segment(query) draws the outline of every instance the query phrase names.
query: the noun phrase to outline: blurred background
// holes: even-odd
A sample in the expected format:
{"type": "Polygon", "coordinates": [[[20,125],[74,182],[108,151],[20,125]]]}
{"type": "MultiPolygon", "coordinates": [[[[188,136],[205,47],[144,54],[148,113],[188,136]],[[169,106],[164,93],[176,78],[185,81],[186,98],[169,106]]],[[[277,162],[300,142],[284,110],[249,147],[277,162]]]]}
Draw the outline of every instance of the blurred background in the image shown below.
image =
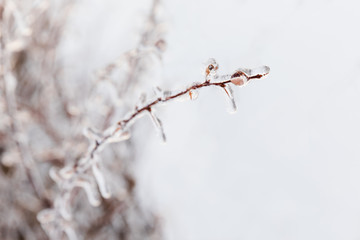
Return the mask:
{"type": "MultiPolygon", "coordinates": [[[[252,0],[193,1],[163,0],[156,12],[158,28],[152,30],[153,22],[146,28],[156,32],[156,44],[160,36],[166,43],[166,51],[146,58],[146,71],[141,67],[142,75],[114,105],[120,108],[111,117],[110,125],[121,119],[138,100],[141,93],[151,92],[154,86],[172,90],[181,90],[193,83],[203,81],[203,64],[210,56],[218,61],[220,74],[228,74],[240,67],[270,66],[272,72],[263,80],[253,81],[243,88],[233,88],[238,110],[235,114],[229,114],[229,103],[220,88],[202,88],[196,101],[171,102],[156,108],[168,140],[164,145],[148,117],[140,118],[132,128],[132,136],[129,145],[121,145],[118,150],[131,162],[131,175],[137,182],[135,194],[144,209],[150,209],[155,215],[160,226],[163,239],[181,240],[329,239],[360,239],[360,126],[360,86],[358,73],[360,69],[360,35],[357,29],[360,18],[358,11],[360,4],[356,1],[324,0],[311,1],[305,0],[252,0]]],[[[72,3],[57,56],[62,66],[61,82],[67,85],[64,92],[78,104],[75,110],[92,115],[86,126],[96,127],[101,118],[95,116],[99,110],[91,101],[88,105],[82,103],[89,95],[78,89],[89,88],[89,79],[96,79],[99,70],[130,49],[144,49],[141,43],[153,2],[146,0],[137,1],[91,0],[72,3]],[[90,110],[82,112],[80,105],[90,110]]],[[[104,106],[113,98],[112,86],[101,86],[96,92],[107,96],[104,106]]],[[[118,188],[116,174],[121,175],[113,169],[112,174],[106,175],[114,190],[118,188]]],[[[123,79],[120,71],[115,79],[121,83],[137,77],[123,79]]],[[[117,235],[113,239],[148,239],[144,237],[123,238],[117,235]]],[[[73,125],[81,133],[85,123],[73,125]]],[[[95,235],[94,239],[107,239],[105,234],[95,235]]],[[[106,153],[109,159],[117,159],[113,153],[106,153]]],[[[143,214],[134,214],[138,218],[143,219],[143,214]]],[[[72,161],[67,159],[61,166],[72,161]]]]}

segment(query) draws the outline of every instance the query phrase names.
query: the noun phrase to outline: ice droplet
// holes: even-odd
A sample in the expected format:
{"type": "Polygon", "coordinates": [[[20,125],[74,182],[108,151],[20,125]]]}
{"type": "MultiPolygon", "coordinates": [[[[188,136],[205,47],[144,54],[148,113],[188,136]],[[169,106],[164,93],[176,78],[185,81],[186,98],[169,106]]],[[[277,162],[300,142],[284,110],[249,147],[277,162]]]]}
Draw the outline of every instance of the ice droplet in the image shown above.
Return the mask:
{"type": "Polygon", "coordinates": [[[237,110],[237,108],[235,100],[233,95],[233,91],[230,85],[225,85],[227,86],[223,87],[224,90],[229,99],[231,104],[230,113],[235,113],[237,110]]]}
{"type": "Polygon", "coordinates": [[[154,114],[153,110],[149,110],[151,111],[148,111],[152,120],[152,121],[160,134],[162,138],[163,142],[166,142],[166,136],[164,132],[163,126],[161,120],[154,114]]]}
{"type": "Polygon", "coordinates": [[[198,90],[194,89],[189,90],[189,93],[188,93],[191,100],[196,100],[198,98],[199,94],[198,90]]]}
{"type": "Polygon", "coordinates": [[[105,180],[103,173],[100,168],[100,164],[99,162],[95,162],[94,164],[93,162],[92,168],[93,174],[97,183],[99,187],[100,192],[103,198],[107,199],[111,197],[111,194],[108,185],[105,180]]]}

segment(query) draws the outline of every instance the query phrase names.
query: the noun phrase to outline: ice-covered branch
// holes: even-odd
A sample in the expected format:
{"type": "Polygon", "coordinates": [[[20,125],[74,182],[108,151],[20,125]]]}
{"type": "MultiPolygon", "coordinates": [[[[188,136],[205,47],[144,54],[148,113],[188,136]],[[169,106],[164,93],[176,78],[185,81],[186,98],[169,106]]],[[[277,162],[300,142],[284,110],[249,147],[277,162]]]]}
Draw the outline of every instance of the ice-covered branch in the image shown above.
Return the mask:
{"type": "MultiPolygon", "coordinates": [[[[232,107],[235,111],[236,107],[231,87],[231,85],[242,86],[254,79],[260,79],[269,74],[270,69],[266,66],[254,70],[244,69],[237,69],[234,74],[218,76],[215,72],[211,78],[208,77],[213,70],[217,70],[217,65],[209,64],[206,68],[206,77],[204,82],[200,83],[196,83],[180,91],[173,93],[169,91],[163,91],[158,87],[156,91],[156,98],[146,103],[142,103],[144,106],[137,106],[133,112],[123,119],[119,121],[113,126],[109,128],[103,133],[98,132],[92,129],[86,129],[85,134],[93,143],[84,157],[74,165],[65,167],[57,173],[53,172],[52,177],[63,189],[65,194],[60,196],[57,200],[59,209],[51,213],[69,221],[71,220],[71,214],[69,211],[69,201],[68,197],[74,187],[80,187],[84,189],[89,199],[89,202],[94,206],[98,206],[100,198],[95,186],[95,182],[97,183],[100,193],[103,198],[110,198],[110,192],[100,167],[99,153],[109,143],[122,141],[129,138],[129,128],[135,121],[139,117],[146,113],[150,114],[152,120],[159,131],[164,142],[166,138],[161,120],[154,114],[154,110],[159,104],[168,102],[172,100],[187,96],[192,100],[194,92],[206,87],[217,87],[223,89],[231,101],[232,107]],[[92,169],[92,173],[89,173],[88,169],[92,169]]],[[[39,214],[38,220],[42,221],[44,219],[43,214],[49,214],[49,209],[44,212],[39,214]]],[[[41,223],[46,224],[47,220],[41,223]]]]}

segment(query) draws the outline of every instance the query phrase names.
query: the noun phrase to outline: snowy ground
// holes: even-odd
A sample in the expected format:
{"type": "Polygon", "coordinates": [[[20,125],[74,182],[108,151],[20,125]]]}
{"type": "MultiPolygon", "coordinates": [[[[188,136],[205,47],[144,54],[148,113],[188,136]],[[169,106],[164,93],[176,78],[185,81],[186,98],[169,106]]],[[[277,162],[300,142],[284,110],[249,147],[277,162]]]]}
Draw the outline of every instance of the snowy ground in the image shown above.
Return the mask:
{"type": "MultiPolygon", "coordinates": [[[[358,1],[257,0],[253,1],[224,0],[220,1],[204,0],[194,1],[164,0],[169,30],[167,36],[168,46],[163,65],[163,86],[177,88],[202,79],[201,71],[202,63],[210,57],[217,58],[222,73],[230,73],[238,67],[254,67],[265,64],[271,67],[271,74],[264,80],[251,83],[246,88],[236,89],[235,96],[238,106],[237,114],[227,114],[228,103],[223,93],[218,89],[203,89],[196,101],[170,104],[161,108],[160,114],[168,137],[168,143],[163,145],[153,129],[139,155],[139,176],[141,180],[141,195],[151,203],[164,218],[167,240],[234,240],[345,239],[360,239],[360,109],[360,81],[358,73],[360,69],[360,34],[358,28],[360,20],[358,1]]],[[[102,5],[91,0],[88,9],[83,9],[83,16],[96,16],[83,21],[88,23],[89,29],[82,29],[74,46],[69,48],[70,55],[85,54],[93,66],[97,67],[118,55],[118,50],[130,48],[136,33],[128,19],[135,13],[139,16],[146,14],[149,2],[107,1],[102,5]],[[91,32],[92,24],[107,24],[95,38],[90,41],[86,36],[86,31],[91,32]]]]}

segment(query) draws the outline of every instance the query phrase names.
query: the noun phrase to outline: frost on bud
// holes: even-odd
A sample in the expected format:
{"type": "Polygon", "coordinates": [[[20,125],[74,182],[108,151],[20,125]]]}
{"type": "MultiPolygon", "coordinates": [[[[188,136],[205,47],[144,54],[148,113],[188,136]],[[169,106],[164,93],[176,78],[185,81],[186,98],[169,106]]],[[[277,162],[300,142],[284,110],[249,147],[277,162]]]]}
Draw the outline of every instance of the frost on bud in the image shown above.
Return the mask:
{"type": "Polygon", "coordinates": [[[205,75],[206,81],[210,81],[211,80],[217,75],[217,71],[219,66],[215,59],[211,58],[206,62],[205,69],[205,75]]]}
{"type": "Polygon", "coordinates": [[[198,98],[199,94],[198,90],[194,89],[189,90],[189,93],[188,93],[191,100],[196,100],[198,98]]]}
{"type": "Polygon", "coordinates": [[[100,197],[95,183],[93,180],[93,179],[81,177],[82,178],[78,178],[74,183],[75,186],[83,188],[85,191],[90,204],[93,206],[99,206],[101,201],[100,202],[100,197]]]}
{"type": "Polygon", "coordinates": [[[92,171],[99,188],[101,196],[106,199],[110,198],[111,196],[111,195],[108,184],[106,183],[105,178],[103,173],[99,162],[97,161],[93,164],[92,165],[92,171]]]}
{"type": "Polygon", "coordinates": [[[237,108],[235,100],[233,95],[233,91],[230,85],[225,85],[227,86],[223,87],[224,90],[229,99],[231,104],[231,108],[230,112],[233,113],[235,113],[237,110],[237,108]]]}
{"type": "Polygon", "coordinates": [[[164,132],[163,126],[161,121],[154,113],[151,109],[148,111],[152,120],[152,121],[160,134],[162,138],[163,142],[166,142],[166,136],[164,132]]]}

